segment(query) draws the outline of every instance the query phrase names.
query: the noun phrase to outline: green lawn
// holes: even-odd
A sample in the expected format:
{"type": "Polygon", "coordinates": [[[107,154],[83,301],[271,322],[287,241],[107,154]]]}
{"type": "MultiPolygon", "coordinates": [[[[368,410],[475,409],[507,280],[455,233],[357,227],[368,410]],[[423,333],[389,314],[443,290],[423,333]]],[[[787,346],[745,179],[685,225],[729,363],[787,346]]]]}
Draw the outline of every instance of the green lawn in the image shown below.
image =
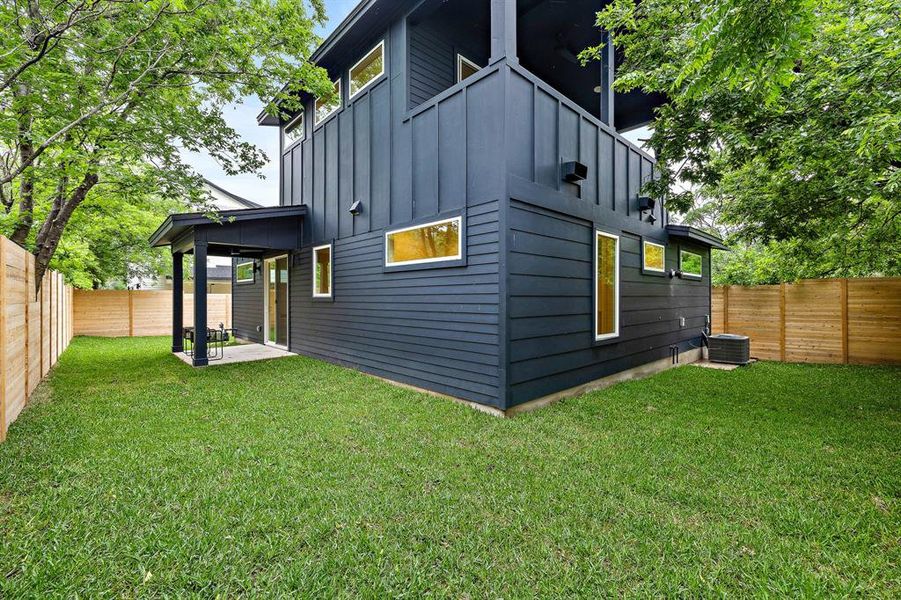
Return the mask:
{"type": "Polygon", "coordinates": [[[163,338],[109,340],[77,338],[0,449],[0,596],[294,595],[364,597],[403,596],[482,597],[730,594],[899,596],[901,584],[901,369],[760,363],[731,373],[686,366],[504,421],[438,398],[401,389],[347,369],[303,357],[194,370],[169,354],[163,338]]]}

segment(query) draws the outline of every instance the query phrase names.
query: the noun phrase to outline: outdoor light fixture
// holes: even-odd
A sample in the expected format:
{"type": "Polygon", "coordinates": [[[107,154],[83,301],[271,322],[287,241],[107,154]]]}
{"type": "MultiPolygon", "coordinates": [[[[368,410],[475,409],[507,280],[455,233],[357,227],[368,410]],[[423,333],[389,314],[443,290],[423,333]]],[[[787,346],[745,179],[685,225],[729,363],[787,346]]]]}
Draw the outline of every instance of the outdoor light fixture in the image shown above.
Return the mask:
{"type": "Polygon", "coordinates": [[[639,211],[642,212],[649,211],[653,211],[656,205],[655,199],[650,197],[638,197],[639,207],[639,211]]]}
{"type": "Polygon", "coordinates": [[[587,178],[588,174],[588,166],[577,161],[570,161],[562,163],[562,171],[563,179],[568,182],[573,183],[578,183],[587,178]]]}
{"type": "Polygon", "coordinates": [[[362,213],[362,201],[356,200],[349,209],[350,214],[356,216],[362,213]]]}

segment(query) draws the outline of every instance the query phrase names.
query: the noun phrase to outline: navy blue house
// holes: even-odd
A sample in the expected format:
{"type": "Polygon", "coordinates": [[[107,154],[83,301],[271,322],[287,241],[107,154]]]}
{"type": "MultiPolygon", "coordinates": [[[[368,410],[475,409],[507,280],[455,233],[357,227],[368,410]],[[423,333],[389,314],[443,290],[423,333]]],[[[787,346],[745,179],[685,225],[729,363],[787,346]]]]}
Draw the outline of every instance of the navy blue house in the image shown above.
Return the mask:
{"type": "MultiPolygon", "coordinates": [[[[337,102],[304,97],[304,110],[281,120],[262,113],[259,124],[281,128],[281,206],[233,212],[220,225],[196,215],[174,215],[156,232],[154,244],[171,245],[178,273],[183,253],[235,256],[232,316],[237,335],[509,413],[615,378],[656,370],[678,358],[695,359],[710,315],[710,250],[721,242],[693,228],[670,224],[663,204],[641,195],[642,184],[655,176],[654,159],[617,133],[649,122],[662,98],[611,90],[617,57],[608,44],[603,61],[582,66],[576,56],[582,48],[601,42],[604,34],[592,26],[599,2],[590,0],[363,0],[312,57],[336,81],[337,102]]],[[[206,364],[204,340],[198,340],[195,364],[206,364]]],[[[174,328],[173,350],[180,350],[180,327],[174,328]]]]}

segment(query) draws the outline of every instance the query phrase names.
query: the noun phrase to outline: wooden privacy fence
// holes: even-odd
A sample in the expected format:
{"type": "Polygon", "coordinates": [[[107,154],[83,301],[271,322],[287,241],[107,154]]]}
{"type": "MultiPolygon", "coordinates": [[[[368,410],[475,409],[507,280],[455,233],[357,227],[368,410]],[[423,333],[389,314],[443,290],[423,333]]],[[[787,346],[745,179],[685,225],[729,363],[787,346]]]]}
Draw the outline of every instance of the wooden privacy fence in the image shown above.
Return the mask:
{"type": "MultiPolygon", "coordinates": [[[[124,336],[147,336],[170,335],[172,331],[172,310],[173,294],[171,290],[135,290],[131,291],[105,290],[74,290],[74,335],[119,337],[124,336]]],[[[231,294],[208,294],[208,326],[217,328],[221,322],[228,328],[232,327],[231,294]]],[[[183,294],[184,326],[193,326],[193,294],[183,294]]]]}
{"type": "Polygon", "coordinates": [[[901,278],[869,278],[865,279],[840,279],[806,280],[790,284],[752,286],[728,286],[713,288],[712,331],[716,333],[724,332],[748,335],[751,340],[751,356],[762,359],[795,362],[877,364],[901,364],[901,278]]]}
{"type": "Polygon", "coordinates": [[[35,293],[34,255],[0,235],[0,441],[5,440],[8,427],[17,417],[42,378],[46,375],[72,339],[72,288],[64,284],[61,274],[51,271],[45,272],[40,294],[35,293]]]}

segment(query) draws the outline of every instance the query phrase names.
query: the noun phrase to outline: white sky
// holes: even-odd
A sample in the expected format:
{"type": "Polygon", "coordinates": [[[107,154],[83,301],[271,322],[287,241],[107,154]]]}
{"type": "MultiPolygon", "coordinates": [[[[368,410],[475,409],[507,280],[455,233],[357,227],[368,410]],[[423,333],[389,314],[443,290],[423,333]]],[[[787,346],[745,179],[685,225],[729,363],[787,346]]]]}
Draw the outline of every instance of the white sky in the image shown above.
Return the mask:
{"type": "MultiPolygon", "coordinates": [[[[245,174],[237,176],[229,176],[224,173],[217,163],[204,153],[185,153],[185,160],[207,179],[233,193],[264,205],[278,205],[279,165],[278,155],[279,149],[278,128],[258,126],[255,118],[263,108],[263,103],[256,97],[247,97],[241,103],[228,107],[224,114],[227,123],[235,129],[242,139],[251,143],[264,151],[270,162],[262,169],[263,180],[256,174],[245,174]]],[[[326,0],[326,8],[329,20],[326,26],[316,32],[323,37],[327,36],[356,5],[359,0],[326,0]]],[[[642,127],[622,134],[635,144],[642,145],[641,139],[649,137],[648,127],[642,127]]]]}

